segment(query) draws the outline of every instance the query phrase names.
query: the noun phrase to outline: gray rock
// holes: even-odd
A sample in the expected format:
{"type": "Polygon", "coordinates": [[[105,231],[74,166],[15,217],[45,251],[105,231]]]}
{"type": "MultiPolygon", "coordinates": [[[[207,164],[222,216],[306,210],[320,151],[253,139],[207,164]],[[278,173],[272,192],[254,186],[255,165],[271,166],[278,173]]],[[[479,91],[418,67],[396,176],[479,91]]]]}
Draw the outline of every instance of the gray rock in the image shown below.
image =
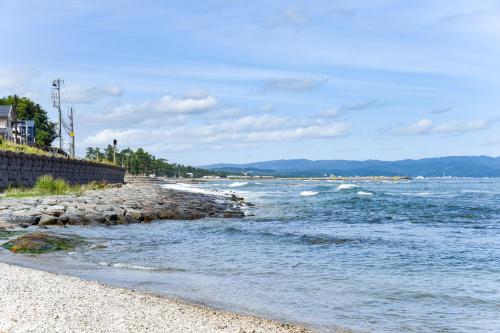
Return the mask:
{"type": "Polygon", "coordinates": [[[19,215],[12,215],[11,219],[5,222],[7,222],[12,223],[20,226],[23,227],[31,225],[37,225],[42,216],[19,215]]]}
{"type": "Polygon", "coordinates": [[[104,224],[106,221],[106,219],[102,216],[95,214],[91,215],[88,215],[84,216],[83,220],[83,224],[88,225],[104,224]]]}
{"type": "Polygon", "coordinates": [[[42,214],[41,218],[38,223],[38,225],[46,226],[49,225],[63,225],[62,221],[60,221],[58,217],[51,215],[42,214]]]}
{"type": "Polygon", "coordinates": [[[241,218],[245,216],[244,212],[236,210],[225,210],[223,216],[225,218],[241,218]]]}
{"type": "Polygon", "coordinates": [[[45,214],[55,216],[57,217],[62,215],[63,214],[64,214],[66,207],[61,205],[52,205],[54,206],[49,206],[47,209],[42,212],[45,214]]]}

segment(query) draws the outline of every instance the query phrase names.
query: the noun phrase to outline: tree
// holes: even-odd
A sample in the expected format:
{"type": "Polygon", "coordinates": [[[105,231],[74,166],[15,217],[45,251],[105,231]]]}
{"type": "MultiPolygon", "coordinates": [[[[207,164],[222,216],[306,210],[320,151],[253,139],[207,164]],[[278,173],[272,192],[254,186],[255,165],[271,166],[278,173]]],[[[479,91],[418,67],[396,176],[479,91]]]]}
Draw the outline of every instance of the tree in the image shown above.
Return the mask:
{"type": "Polygon", "coordinates": [[[94,147],[88,147],[86,150],[86,154],[85,158],[91,160],[97,161],[104,160],[105,158],[105,154],[102,153],[98,147],[92,148],[94,147]]]}
{"type": "MultiPolygon", "coordinates": [[[[108,145],[104,150],[104,152],[106,160],[111,161],[113,161],[114,155],[114,147],[112,145],[108,145]]],[[[118,162],[118,159],[117,160],[118,162]]]]}
{"type": "MultiPolygon", "coordinates": [[[[196,177],[200,177],[206,175],[210,175],[214,174],[213,172],[206,170],[168,162],[168,160],[161,158],[157,158],[140,147],[135,151],[129,148],[127,148],[116,152],[116,165],[123,165],[130,174],[139,175],[139,174],[146,175],[154,174],[158,176],[177,177],[187,177],[187,173],[192,173],[196,177]]],[[[113,146],[108,145],[102,153],[99,147],[88,147],[86,151],[86,158],[93,160],[108,160],[109,162],[113,162],[113,146]]]]}
{"type": "Polygon", "coordinates": [[[35,140],[38,145],[44,148],[50,147],[52,142],[57,136],[55,128],[55,123],[50,122],[46,111],[38,104],[37,104],[27,97],[19,97],[16,95],[11,95],[0,99],[0,105],[12,105],[15,111],[17,120],[35,120],[35,140]]]}

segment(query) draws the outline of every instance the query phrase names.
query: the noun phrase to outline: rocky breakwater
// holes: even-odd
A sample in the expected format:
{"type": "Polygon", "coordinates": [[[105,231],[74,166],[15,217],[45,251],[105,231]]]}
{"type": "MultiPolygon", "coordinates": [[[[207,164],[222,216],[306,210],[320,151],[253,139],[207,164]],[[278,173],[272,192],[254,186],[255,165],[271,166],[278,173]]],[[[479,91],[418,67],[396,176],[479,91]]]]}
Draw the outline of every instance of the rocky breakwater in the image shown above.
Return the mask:
{"type": "Polygon", "coordinates": [[[184,192],[165,189],[157,184],[128,184],[120,187],[94,191],[89,191],[80,196],[72,195],[14,199],[15,198],[0,198],[0,228],[37,226],[94,225],[113,225],[135,223],[145,223],[159,219],[193,220],[208,217],[238,218],[245,216],[242,207],[246,205],[242,198],[225,198],[195,193],[184,192]]]}

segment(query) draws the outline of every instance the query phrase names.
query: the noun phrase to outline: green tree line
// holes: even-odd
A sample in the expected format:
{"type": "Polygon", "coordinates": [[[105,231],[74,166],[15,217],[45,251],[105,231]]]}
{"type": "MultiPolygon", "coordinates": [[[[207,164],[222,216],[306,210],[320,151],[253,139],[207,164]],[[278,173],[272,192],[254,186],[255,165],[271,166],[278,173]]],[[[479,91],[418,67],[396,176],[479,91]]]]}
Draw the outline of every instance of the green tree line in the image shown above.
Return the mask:
{"type": "MultiPolygon", "coordinates": [[[[174,163],[170,163],[165,159],[156,157],[140,148],[135,151],[129,148],[116,151],[116,165],[123,166],[130,174],[137,175],[146,175],[155,174],[156,176],[177,177],[189,177],[188,173],[192,173],[195,178],[201,177],[207,175],[214,175],[212,171],[174,163]]],[[[112,145],[109,145],[102,150],[98,147],[87,147],[85,158],[90,160],[114,162],[114,149],[112,145]]]]}

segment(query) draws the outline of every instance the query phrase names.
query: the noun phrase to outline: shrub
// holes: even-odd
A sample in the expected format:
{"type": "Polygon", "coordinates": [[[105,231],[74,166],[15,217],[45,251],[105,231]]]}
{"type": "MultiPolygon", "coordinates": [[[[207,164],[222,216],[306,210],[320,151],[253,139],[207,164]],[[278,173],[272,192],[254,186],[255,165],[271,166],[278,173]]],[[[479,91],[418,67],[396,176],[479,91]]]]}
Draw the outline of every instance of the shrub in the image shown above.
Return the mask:
{"type": "Polygon", "coordinates": [[[50,194],[54,195],[59,194],[63,194],[69,191],[70,186],[65,180],[61,179],[55,179],[49,175],[44,175],[37,179],[35,186],[35,189],[44,194],[50,194]]]}
{"type": "Polygon", "coordinates": [[[62,179],[55,179],[49,175],[45,175],[38,178],[33,188],[14,188],[10,186],[5,192],[6,197],[15,197],[19,198],[24,197],[29,197],[53,195],[74,194],[78,196],[83,194],[85,191],[94,190],[101,190],[110,187],[106,182],[93,182],[83,185],[71,185],[66,181],[62,179]]]}

